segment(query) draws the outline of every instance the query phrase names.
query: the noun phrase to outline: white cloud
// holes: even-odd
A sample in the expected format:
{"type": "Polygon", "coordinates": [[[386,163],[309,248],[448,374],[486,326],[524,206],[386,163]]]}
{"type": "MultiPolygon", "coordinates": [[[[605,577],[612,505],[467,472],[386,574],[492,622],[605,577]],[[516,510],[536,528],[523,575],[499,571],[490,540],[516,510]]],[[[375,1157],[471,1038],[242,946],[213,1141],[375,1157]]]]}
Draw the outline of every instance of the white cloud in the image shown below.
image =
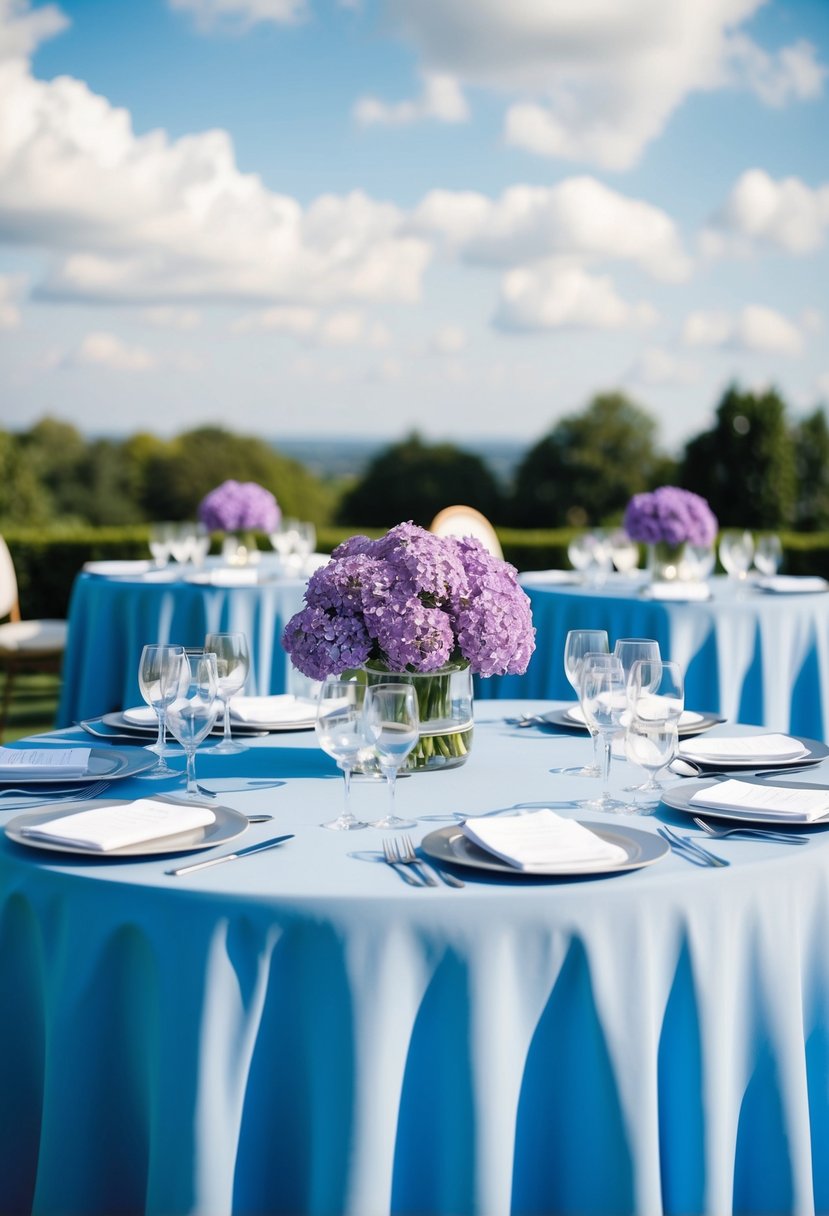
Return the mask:
{"type": "Polygon", "coordinates": [[[157,366],[157,360],[150,352],[141,347],[127,344],[115,335],[107,332],[98,331],[87,334],[76,350],[65,356],[62,361],[64,366],[92,366],[127,372],[141,372],[153,369],[157,366]]]}
{"type": "Polygon", "coordinates": [[[155,327],[185,332],[192,332],[201,325],[201,316],[198,310],[163,306],[144,309],[141,314],[142,318],[146,323],[155,327]]]}
{"type": "Polygon", "coordinates": [[[680,359],[673,353],[661,347],[648,347],[641,352],[628,373],[626,379],[644,385],[685,385],[695,382],[699,377],[699,367],[680,359]]]}
{"type": "Polygon", "coordinates": [[[616,329],[649,325],[657,319],[653,308],[647,303],[630,304],[618,295],[610,277],[590,276],[580,267],[551,261],[532,267],[520,267],[508,272],[503,278],[495,323],[499,328],[516,331],[573,328],[616,329]]]}
{"type": "Polygon", "coordinates": [[[17,301],[25,286],[26,278],[22,275],[6,275],[0,274],[0,330],[17,328],[21,320],[21,314],[17,301]]]}
{"type": "Polygon", "coordinates": [[[804,333],[813,334],[821,332],[823,327],[823,317],[820,311],[812,308],[806,308],[801,312],[799,322],[800,326],[804,333]]]}
{"type": "Polygon", "coordinates": [[[720,312],[693,311],[686,319],[683,331],[683,340],[687,345],[698,346],[725,347],[793,356],[801,354],[804,343],[803,333],[799,327],[776,310],[761,305],[747,305],[736,315],[720,312]]]}
{"type": "Polygon", "coordinates": [[[355,310],[342,310],[327,314],[311,308],[299,306],[279,306],[240,318],[232,324],[231,331],[237,333],[262,332],[283,332],[315,345],[326,346],[350,346],[361,345],[376,349],[383,349],[391,345],[391,335],[387,327],[379,321],[369,322],[362,312],[355,310]]]}
{"type": "Polygon", "coordinates": [[[284,305],[275,307],[239,318],[231,326],[232,332],[241,333],[263,331],[284,332],[300,337],[306,336],[312,333],[318,324],[318,311],[309,307],[284,305]]]}
{"type": "Polygon", "coordinates": [[[445,74],[425,73],[423,79],[423,88],[419,98],[393,103],[386,103],[372,96],[361,97],[353,106],[353,115],[356,121],[363,126],[378,125],[403,126],[430,119],[446,123],[458,123],[466,121],[469,116],[468,106],[457,81],[452,77],[445,74]]]}
{"type": "Polygon", "coordinates": [[[818,377],[816,384],[816,391],[819,397],[820,397],[829,403],[829,370],[818,377]]]}
{"type": "Polygon", "coordinates": [[[467,342],[466,332],[462,327],[455,325],[445,325],[433,334],[430,344],[432,350],[436,353],[442,355],[456,355],[466,348],[467,342]]]}
{"type": "Polygon", "coordinates": [[[758,10],[764,0],[708,0],[670,4],[660,0],[591,0],[590,4],[572,0],[402,0],[387,0],[398,29],[418,48],[426,70],[450,73],[463,83],[487,87],[518,96],[506,115],[506,141],[536,154],[574,159],[617,170],[633,166],[647,144],[661,133],[673,112],[691,92],[740,85],[752,88],[768,105],[815,96],[821,89],[824,71],[809,45],[800,41],[770,57],[738,29],[758,10]]]}
{"type": "Polygon", "coordinates": [[[822,247],[829,224],[829,183],[813,189],[797,178],[791,177],[775,181],[763,170],[755,168],[745,172],[738,178],[724,203],[711,219],[702,234],[701,240],[703,251],[712,256],[728,254],[746,255],[763,248],[774,249],[797,255],[805,255],[822,247]]]}
{"type": "Polygon", "coordinates": [[[172,8],[190,13],[194,17],[197,27],[204,31],[223,29],[245,31],[260,23],[268,22],[280,25],[294,24],[308,16],[306,0],[168,0],[172,8]]]}
{"type": "Polygon", "coordinates": [[[413,231],[432,236],[440,235],[469,262],[493,265],[515,265],[559,255],[590,260],[623,260],[633,262],[661,280],[677,281],[688,277],[691,265],[673,221],[664,211],[648,203],[616,192],[590,176],[567,179],[552,187],[514,185],[494,201],[473,192],[430,191],[411,216],[413,231]]]}
{"type": "Polygon", "coordinates": [[[68,19],[56,5],[48,4],[31,11],[26,0],[0,0],[0,62],[12,59],[26,59],[41,42],[59,33],[69,25],[68,19]]]}

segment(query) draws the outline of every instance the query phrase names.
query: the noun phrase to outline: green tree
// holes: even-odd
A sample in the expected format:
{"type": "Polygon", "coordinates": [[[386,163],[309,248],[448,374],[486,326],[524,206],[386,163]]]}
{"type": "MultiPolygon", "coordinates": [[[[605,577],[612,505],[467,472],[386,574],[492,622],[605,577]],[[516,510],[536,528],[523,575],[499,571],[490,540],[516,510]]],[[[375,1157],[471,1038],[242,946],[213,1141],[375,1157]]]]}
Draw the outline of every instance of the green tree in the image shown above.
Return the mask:
{"type": "Polygon", "coordinates": [[[797,480],[797,495],[794,517],[795,527],[805,531],[819,531],[829,528],[829,428],[824,410],[818,407],[812,414],[801,421],[794,430],[794,445],[797,480]]]}
{"type": "Polygon", "coordinates": [[[371,527],[388,527],[409,519],[427,528],[440,509],[456,504],[470,505],[497,522],[500,518],[502,506],[501,492],[494,476],[480,457],[447,443],[427,444],[415,433],[404,440],[383,450],[371,461],[363,477],[343,496],[338,514],[338,522],[348,525],[371,527]]]}
{"type": "Polygon", "coordinates": [[[761,393],[743,392],[731,385],[717,408],[715,425],[688,443],[681,466],[680,483],[707,498],[721,525],[773,530],[791,524],[794,515],[796,488],[794,444],[787,424],[785,403],[776,391],[771,389],[761,393]]]}
{"type": "Polygon", "coordinates": [[[0,430],[0,528],[8,524],[35,526],[48,522],[52,511],[51,499],[44,491],[30,461],[26,459],[17,436],[0,430]]]}
{"type": "Polygon", "coordinates": [[[621,512],[632,495],[672,479],[673,464],[656,448],[657,425],[650,415],[620,392],[597,395],[583,412],[562,418],[552,430],[528,451],[516,474],[511,522],[520,527],[556,527],[570,524],[578,526],[605,522],[621,512]]]}

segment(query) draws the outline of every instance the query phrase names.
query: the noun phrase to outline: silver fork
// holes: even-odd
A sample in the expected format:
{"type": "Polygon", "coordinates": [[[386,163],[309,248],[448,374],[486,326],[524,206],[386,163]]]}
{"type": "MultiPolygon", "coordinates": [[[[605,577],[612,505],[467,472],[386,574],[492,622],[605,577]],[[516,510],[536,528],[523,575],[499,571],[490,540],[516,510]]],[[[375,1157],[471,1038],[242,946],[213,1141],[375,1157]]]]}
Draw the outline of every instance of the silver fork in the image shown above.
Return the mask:
{"type": "Polygon", "coordinates": [[[809,836],[750,827],[723,828],[715,827],[704,820],[693,815],[693,822],[698,826],[711,838],[718,839],[732,836],[740,838],[756,838],[796,845],[808,844],[809,836]]]}
{"type": "Polygon", "coordinates": [[[707,850],[687,836],[682,836],[663,824],[657,830],[675,851],[683,851],[689,860],[696,859],[697,863],[715,867],[725,867],[731,865],[728,861],[707,850]]]}
{"type": "MultiPolygon", "coordinates": [[[[464,888],[464,882],[431,861],[427,864],[417,856],[412,840],[406,833],[397,839],[397,850],[400,860],[405,864],[412,864],[418,867],[418,873],[422,873],[428,882],[431,872],[435,874],[447,885],[454,888],[464,888]]],[[[437,885],[432,881],[429,885],[437,885]]]]}
{"type": "Polygon", "coordinates": [[[37,805],[47,802],[82,801],[93,798],[109,789],[111,782],[107,780],[99,780],[88,785],[78,784],[74,789],[62,791],[58,793],[45,789],[39,791],[32,787],[19,792],[29,799],[25,805],[37,805]]]}
{"type": "Polygon", "coordinates": [[[410,885],[417,887],[425,887],[426,883],[421,879],[416,871],[412,871],[407,865],[401,862],[393,842],[387,838],[382,841],[385,862],[390,866],[410,885]]]}

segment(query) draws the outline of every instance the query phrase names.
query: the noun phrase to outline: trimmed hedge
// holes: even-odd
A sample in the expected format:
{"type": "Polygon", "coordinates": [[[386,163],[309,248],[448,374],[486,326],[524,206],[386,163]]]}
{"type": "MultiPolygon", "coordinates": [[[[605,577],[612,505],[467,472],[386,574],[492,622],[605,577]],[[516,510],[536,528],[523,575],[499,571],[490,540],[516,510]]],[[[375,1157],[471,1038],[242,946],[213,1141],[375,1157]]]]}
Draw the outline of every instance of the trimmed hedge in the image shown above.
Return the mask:
{"type": "MultiPolygon", "coordinates": [[[[81,528],[66,531],[26,529],[10,529],[3,534],[12,555],[17,575],[22,616],[31,618],[66,617],[73,581],[85,562],[93,560],[146,558],[148,554],[148,526],[81,528]]],[[[499,528],[498,533],[506,559],[522,571],[569,567],[567,544],[578,533],[578,529],[530,530],[499,528]]],[[[829,579],[829,533],[782,533],[785,572],[796,574],[819,574],[829,579]]],[[[360,529],[325,527],[318,529],[318,551],[327,552],[360,529]]],[[[261,535],[258,546],[267,552],[270,548],[267,536],[261,535]]],[[[365,529],[365,534],[376,537],[383,534],[383,530],[365,529]]],[[[212,551],[218,553],[220,538],[215,536],[212,551]]]]}

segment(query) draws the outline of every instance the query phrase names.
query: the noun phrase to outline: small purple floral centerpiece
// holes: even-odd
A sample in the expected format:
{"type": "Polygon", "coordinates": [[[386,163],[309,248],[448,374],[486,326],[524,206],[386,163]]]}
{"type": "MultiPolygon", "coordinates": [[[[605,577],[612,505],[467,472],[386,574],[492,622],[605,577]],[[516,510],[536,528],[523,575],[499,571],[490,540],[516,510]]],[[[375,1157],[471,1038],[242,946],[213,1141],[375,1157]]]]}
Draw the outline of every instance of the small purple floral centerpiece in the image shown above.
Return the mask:
{"type": "Polygon", "coordinates": [[[705,499],[690,491],[675,486],[663,486],[651,492],[634,495],[627,505],[623,522],[624,529],[633,540],[651,544],[664,544],[676,546],[686,543],[698,546],[711,546],[717,534],[718,522],[705,499]]]}
{"type": "Polygon", "coordinates": [[[305,594],[306,606],[287,623],[281,640],[297,669],[313,679],[365,667],[369,684],[385,677],[381,673],[393,672],[417,689],[422,734],[405,767],[410,771],[464,762],[471,738],[471,672],[486,676],[525,672],[536,644],[529,599],[518,584],[515,568],[490,554],[477,539],[437,536],[409,522],[398,525],[377,541],[363,536],[351,537],[333,551],[330,561],[311,576],[305,594]],[[456,675],[467,681],[466,711],[459,714],[456,675]]]}
{"type": "Polygon", "coordinates": [[[271,532],[277,528],[281,515],[277,500],[271,492],[255,482],[240,483],[234,480],[227,480],[204,496],[198,508],[198,519],[211,531],[254,531],[271,532]]]}

